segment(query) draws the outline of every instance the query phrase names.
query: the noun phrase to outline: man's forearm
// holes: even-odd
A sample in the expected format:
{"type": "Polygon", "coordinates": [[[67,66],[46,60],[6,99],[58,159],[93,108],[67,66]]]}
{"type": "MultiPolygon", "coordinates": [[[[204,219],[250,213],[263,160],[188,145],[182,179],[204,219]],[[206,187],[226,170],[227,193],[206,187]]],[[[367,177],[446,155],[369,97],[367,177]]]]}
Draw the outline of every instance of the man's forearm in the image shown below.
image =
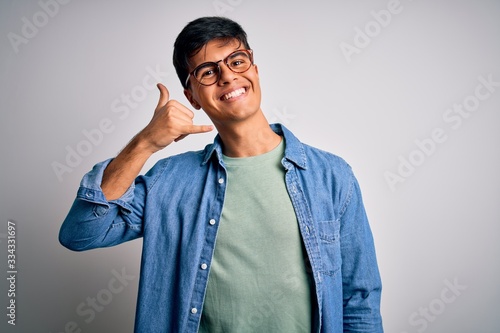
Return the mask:
{"type": "Polygon", "coordinates": [[[138,175],[148,158],[152,155],[152,151],[150,149],[146,149],[146,144],[141,140],[139,136],[135,136],[129,143],[110,163],[105,170],[102,179],[101,188],[105,196],[108,201],[114,200],[120,198],[128,189],[138,175]]]}

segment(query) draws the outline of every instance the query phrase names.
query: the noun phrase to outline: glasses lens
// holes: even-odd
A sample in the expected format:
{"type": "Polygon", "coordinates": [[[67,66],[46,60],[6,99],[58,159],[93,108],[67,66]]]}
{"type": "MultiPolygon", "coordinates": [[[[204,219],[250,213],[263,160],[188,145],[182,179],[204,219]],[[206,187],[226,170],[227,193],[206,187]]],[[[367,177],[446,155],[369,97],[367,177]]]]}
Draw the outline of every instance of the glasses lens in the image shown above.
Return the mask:
{"type": "Polygon", "coordinates": [[[199,82],[204,85],[210,85],[215,83],[218,79],[219,69],[217,64],[215,63],[206,63],[197,68],[193,74],[197,80],[199,82]]]}
{"type": "MultiPolygon", "coordinates": [[[[220,74],[220,68],[218,63],[212,62],[208,62],[201,65],[194,70],[193,75],[200,84],[205,85],[210,85],[214,84],[218,81],[220,74]]],[[[251,67],[252,63],[252,56],[250,51],[246,50],[239,50],[230,54],[224,61],[231,70],[236,73],[242,73],[246,71],[251,67]]]]}
{"type": "Polygon", "coordinates": [[[226,63],[233,72],[240,73],[247,71],[250,67],[252,63],[250,53],[247,51],[242,51],[244,50],[240,51],[237,51],[228,56],[227,61],[226,63]]]}

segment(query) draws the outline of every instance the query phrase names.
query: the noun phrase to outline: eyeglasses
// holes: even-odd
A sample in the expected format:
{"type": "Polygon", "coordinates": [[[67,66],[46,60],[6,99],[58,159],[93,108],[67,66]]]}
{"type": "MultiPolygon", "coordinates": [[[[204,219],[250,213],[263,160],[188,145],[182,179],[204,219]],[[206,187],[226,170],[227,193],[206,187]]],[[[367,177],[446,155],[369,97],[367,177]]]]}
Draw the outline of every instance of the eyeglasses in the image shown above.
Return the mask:
{"type": "Polygon", "coordinates": [[[221,74],[220,62],[224,62],[231,71],[235,73],[244,73],[253,65],[253,51],[244,49],[242,50],[237,50],[228,55],[227,57],[216,62],[209,62],[203,63],[195,68],[187,77],[185,83],[186,88],[192,75],[201,85],[208,86],[215,84],[220,80],[221,74]]]}

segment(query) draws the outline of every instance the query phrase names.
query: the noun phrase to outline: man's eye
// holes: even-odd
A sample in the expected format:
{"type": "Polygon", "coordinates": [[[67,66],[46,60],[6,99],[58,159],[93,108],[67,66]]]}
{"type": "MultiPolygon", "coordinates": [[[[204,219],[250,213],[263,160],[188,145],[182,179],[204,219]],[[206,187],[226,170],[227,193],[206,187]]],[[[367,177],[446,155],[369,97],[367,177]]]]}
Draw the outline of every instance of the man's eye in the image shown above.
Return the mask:
{"type": "Polygon", "coordinates": [[[209,78],[214,76],[217,75],[217,72],[215,68],[210,66],[208,67],[200,68],[195,75],[199,79],[209,78]]]}
{"type": "Polygon", "coordinates": [[[202,76],[204,77],[211,76],[215,74],[215,71],[212,69],[208,69],[210,70],[206,70],[202,72],[202,76]]]}
{"type": "Polygon", "coordinates": [[[239,60],[234,60],[231,64],[232,67],[237,67],[242,65],[243,63],[244,65],[244,60],[238,59],[239,60]]]}

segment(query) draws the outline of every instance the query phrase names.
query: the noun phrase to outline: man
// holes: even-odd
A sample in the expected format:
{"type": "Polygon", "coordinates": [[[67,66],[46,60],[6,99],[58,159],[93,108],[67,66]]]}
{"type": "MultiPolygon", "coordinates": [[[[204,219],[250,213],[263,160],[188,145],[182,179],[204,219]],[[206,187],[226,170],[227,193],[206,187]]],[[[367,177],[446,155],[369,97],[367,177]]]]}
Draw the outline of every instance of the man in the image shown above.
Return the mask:
{"type": "Polygon", "coordinates": [[[174,64],[186,97],[194,109],[204,109],[218,131],[215,141],[202,151],[185,153],[160,160],[145,176],[137,176],[145,162],[152,154],[189,135],[211,131],[213,126],[193,124],[193,112],[176,100],[171,100],[167,88],[159,83],[160,98],[151,122],[114,158],[98,164],[83,178],[74,203],[60,230],[60,242],[75,251],[111,246],[140,237],[144,238],[135,331],[143,332],[382,332],[380,305],[381,285],[372,237],[357,182],[348,165],[340,158],[301,143],[282,125],[269,125],[261,109],[261,94],[258,69],[244,31],[240,25],[226,18],[206,17],[190,22],[177,38],[174,47],[174,64]]]}

